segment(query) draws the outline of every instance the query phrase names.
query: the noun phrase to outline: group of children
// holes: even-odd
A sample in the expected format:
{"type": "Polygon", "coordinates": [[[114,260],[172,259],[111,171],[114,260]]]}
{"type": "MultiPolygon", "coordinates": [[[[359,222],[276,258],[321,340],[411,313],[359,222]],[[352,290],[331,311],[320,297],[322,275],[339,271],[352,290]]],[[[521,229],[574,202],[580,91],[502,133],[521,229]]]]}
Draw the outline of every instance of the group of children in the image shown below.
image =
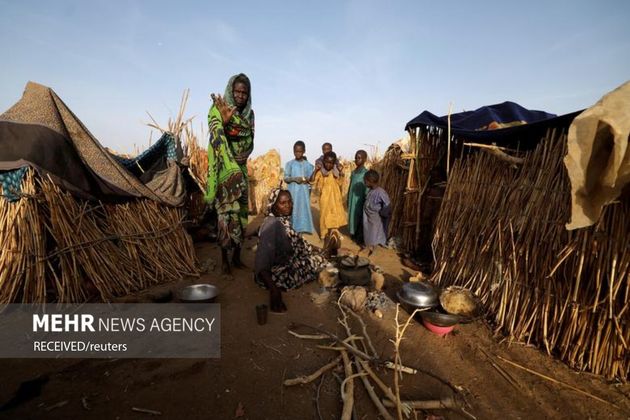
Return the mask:
{"type": "Polygon", "coordinates": [[[352,171],[347,198],[347,216],[345,211],[341,191],[343,170],[330,143],[323,143],[322,148],[323,154],[312,164],[306,159],[304,142],[298,140],[294,145],[293,150],[295,159],[290,161],[286,165],[284,176],[293,200],[292,224],[296,232],[312,233],[314,229],[310,203],[311,187],[320,193],[320,235],[323,239],[332,231],[348,224],[350,234],[354,241],[368,248],[371,254],[378,245],[385,246],[387,241],[387,224],[391,211],[391,205],[389,197],[385,190],[379,186],[379,174],[375,171],[366,169],[367,153],[363,150],[357,151],[355,155],[356,170],[352,171]]]}

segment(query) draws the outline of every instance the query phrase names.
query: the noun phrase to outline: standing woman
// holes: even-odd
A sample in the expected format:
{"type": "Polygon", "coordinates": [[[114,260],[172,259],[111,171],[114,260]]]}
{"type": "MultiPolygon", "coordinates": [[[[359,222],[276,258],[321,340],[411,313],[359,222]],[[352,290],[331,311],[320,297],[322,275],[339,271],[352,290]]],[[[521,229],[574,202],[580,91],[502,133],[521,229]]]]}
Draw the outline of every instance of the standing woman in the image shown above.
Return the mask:
{"type": "Polygon", "coordinates": [[[222,251],[222,272],[226,274],[230,273],[230,265],[239,268],[244,267],[240,259],[242,241],[247,224],[248,208],[248,191],[247,160],[254,147],[254,113],[251,106],[251,84],[247,76],[242,73],[231,77],[226,87],[224,97],[212,94],[213,104],[208,115],[210,139],[208,149],[208,185],[205,200],[214,206],[218,215],[218,241],[222,251]],[[232,251],[231,265],[227,256],[232,251]]]}

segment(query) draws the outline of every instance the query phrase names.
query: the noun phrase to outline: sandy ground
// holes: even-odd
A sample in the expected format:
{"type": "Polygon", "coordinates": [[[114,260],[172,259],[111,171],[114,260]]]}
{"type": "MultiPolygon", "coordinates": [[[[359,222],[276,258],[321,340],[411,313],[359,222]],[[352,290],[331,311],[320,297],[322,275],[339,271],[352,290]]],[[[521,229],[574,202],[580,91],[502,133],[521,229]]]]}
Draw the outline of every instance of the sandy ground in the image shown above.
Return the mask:
{"type": "MultiPolygon", "coordinates": [[[[316,307],[308,294],[319,289],[316,283],[285,294],[285,301],[290,311],[284,315],[270,315],[266,325],[260,326],[256,323],[255,304],[267,303],[267,293],[255,285],[250,270],[236,270],[234,279],[226,279],[213,272],[203,275],[200,281],[217,285],[221,291],[219,301],[222,312],[222,354],[220,359],[76,359],[54,360],[32,359],[0,360],[3,379],[0,389],[0,405],[10,400],[23,382],[41,378],[37,385],[33,386],[28,397],[9,410],[0,411],[0,418],[31,419],[63,418],[108,419],[184,418],[188,419],[317,419],[317,405],[323,419],[338,419],[341,411],[339,384],[331,374],[311,384],[287,388],[281,386],[283,379],[313,372],[334,357],[333,351],[317,349],[313,342],[298,339],[286,333],[290,323],[299,322],[343,334],[337,322],[338,311],[332,303],[316,307]],[[160,416],[131,411],[133,407],[159,411],[160,416]]],[[[458,326],[454,332],[443,338],[434,335],[418,323],[412,322],[401,348],[403,364],[420,369],[423,373],[404,376],[400,386],[403,399],[437,399],[453,394],[445,381],[461,390],[470,405],[469,411],[478,419],[519,418],[619,419],[630,418],[630,386],[608,382],[596,376],[576,372],[538,350],[515,344],[500,343],[482,321],[458,326]],[[617,406],[600,402],[500,362],[501,368],[514,377],[516,384],[511,385],[487,359],[481,348],[490,354],[501,356],[593,394],[617,406]]],[[[375,345],[383,357],[392,357],[395,307],[392,303],[384,312],[384,319],[378,319],[369,313],[363,315],[375,345]]],[[[414,273],[401,265],[393,250],[381,250],[372,260],[386,271],[386,291],[392,297],[402,281],[414,273]]],[[[356,419],[375,419],[380,418],[361,385],[356,382],[356,419]]],[[[212,258],[218,261],[219,251],[215,244],[198,243],[197,250],[200,261],[212,258]]],[[[431,415],[452,419],[466,418],[456,412],[442,411],[416,412],[417,418],[436,418],[431,415]]],[[[244,262],[252,268],[254,238],[246,243],[244,262]]],[[[164,285],[161,289],[175,290],[194,280],[187,280],[178,284],[164,285]]],[[[390,384],[394,383],[391,372],[380,371],[380,375],[390,384]]],[[[345,238],[345,250],[356,251],[356,247],[345,238]]]]}

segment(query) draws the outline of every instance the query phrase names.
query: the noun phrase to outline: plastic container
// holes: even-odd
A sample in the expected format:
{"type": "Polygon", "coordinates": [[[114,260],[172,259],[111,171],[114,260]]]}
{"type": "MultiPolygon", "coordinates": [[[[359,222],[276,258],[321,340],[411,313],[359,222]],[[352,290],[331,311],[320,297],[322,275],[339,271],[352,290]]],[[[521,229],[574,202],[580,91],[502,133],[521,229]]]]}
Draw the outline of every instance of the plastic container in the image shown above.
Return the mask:
{"type": "Polygon", "coordinates": [[[430,323],[430,322],[423,318],[422,321],[423,325],[430,331],[440,336],[443,336],[449,333],[453,330],[455,326],[453,325],[446,327],[441,327],[430,323]]]}

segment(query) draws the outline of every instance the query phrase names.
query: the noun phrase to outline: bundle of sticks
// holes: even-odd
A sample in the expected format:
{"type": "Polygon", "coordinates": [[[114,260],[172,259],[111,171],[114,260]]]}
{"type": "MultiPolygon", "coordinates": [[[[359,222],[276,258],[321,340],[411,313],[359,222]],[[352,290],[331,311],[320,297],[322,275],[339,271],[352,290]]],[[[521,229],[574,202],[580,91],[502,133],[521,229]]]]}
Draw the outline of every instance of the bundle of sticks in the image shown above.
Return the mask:
{"type": "Polygon", "coordinates": [[[574,368],[627,381],[630,367],[630,302],[630,249],[627,245],[630,234],[630,197],[624,196],[618,202],[608,205],[596,226],[568,232],[564,227],[570,217],[570,193],[568,177],[562,160],[566,152],[566,131],[550,130],[536,149],[523,155],[518,166],[491,153],[474,153],[466,159],[460,160],[452,167],[438,220],[433,243],[437,267],[432,279],[442,286],[458,285],[471,289],[482,299],[494,320],[497,331],[516,341],[537,345],[551,355],[555,355],[574,368]]]}
{"type": "Polygon", "coordinates": [[[121,204],[104,204],[80,200],[61,190],[49,180],[36,177],[33,170],[29,170],[22,184],[21,199],[12,203],[0,198],[0,303],[26,302],[31,303],[54,301],[69,303],[85,302],[93,296],[107,302],[114,297],[143,289],[152,284],[178,280],[188,275],[197,275],[197,264],[191,239],[182,226],[184,215],[183,210],[162,205],[150,200],[140,199],[121,204]]]}
{"type": "MultiPolygon", "coordinates": [[[[191,174],[197,183],[201,191],[205,191],[207,187],[208,167],[208,156],[206,147],[202,147],[197,136],[192,127],[192,121],[189,121],[184,127],[183,132],[184,136],[183,149],[184,155],[188,157],[188,164],[191,174]]],[[[206,135],[203,125],[201,127],[201,139],[205,139],[206,135]]]]}
{"type": "Polygon", "coordinates": [[[402,160],[403,149],[397,144],[393,144],[387,150],[378,166],[381,176],[381,187],[386,190],[390,198],[392,205],[392,213],[389,228],[388,236],[400,236],[404,230],[402,225],[404,204],[405,181],[409,172],[408,162],[402,160]]]}
{"type": "Polygon", "coordinates": [[[32,171],[27,171],[21,190],[23,198],[13,203],[0,196],[0,303],[23,302],[43,302],[46,295],[46,272],[48,268],[47,260],[40,258],[45,255],[46,242],[45,241],[46,229],[43,212],[44,206],[42,202],[36,199],[36,188],[32,171]]]}
{"type": "Polygon", "coordinates": [[[422,235],[430,238],[433,228],[433,222],[425,223],[422,219],[426,212],[427,201],[436,198],[428,196],[429,186],[440,180],[432,179],[434,169],[441,159],[444,146],[441,130],[410,130],[409,150],[405,152],[398,143],[391,145],[378,165],[382,176],[382,186],[389,194],[392,204],[392,216],[389,226],[388,237],[399,237],[403,250],[413,254],[419,250],[422,235]]]}
{"type": "MultiPolygon", "coordinates": [[[[380,358],[367,331],[366,325],[360,316],[340,303],[341,299],[336,303],[341,315],[338,321],[347,336],[343,338],[322,329],[302,324],[291,324],[289,333],[298,338],[307,340],[328,341],[328,345],[317,345],[318,348],[340,353],[335,358],[311,374],[284,380],[283,385],[290,386],[306,384],[314,381],[329,371],[337,369],[343,372],[345,379],[339,379],[341,399],[343,403],[340,419],[347,420],[353,418],[354,407],[355,379],[360,379],[370,399],[382,418],[391,420],[395,418],[402,420],[404,414],[407,418],[415,410],[432,410],[447,409],[456,411],[465,416],[475,418],[464,409],[467,403],[457,389],[444,380],[440,380],[451,387],[453,394],[436,400],[401,400],[399,381],[403,373],[412,375],[417,374],[418,370],[401,365],[400,347],[405,331],[416,312],[404,322],[399,322],[399,305],[396,311],[396,336],[392,343],[394,343],[395,357],[393,362],[380,358]],[[393,391],[377,373],[380,367],[395,371],[393,391]],[[352,332],[350,316],[360,325],[361,333],[352,332]],[[316,334],[302,334],[295,332],[297,328],[313,330],[316,334]],[[391,408],[396,411],[396,418],[390,412],[391,408]]],[[[317,415],[322,418],[317,405],[317,415]]]]}

